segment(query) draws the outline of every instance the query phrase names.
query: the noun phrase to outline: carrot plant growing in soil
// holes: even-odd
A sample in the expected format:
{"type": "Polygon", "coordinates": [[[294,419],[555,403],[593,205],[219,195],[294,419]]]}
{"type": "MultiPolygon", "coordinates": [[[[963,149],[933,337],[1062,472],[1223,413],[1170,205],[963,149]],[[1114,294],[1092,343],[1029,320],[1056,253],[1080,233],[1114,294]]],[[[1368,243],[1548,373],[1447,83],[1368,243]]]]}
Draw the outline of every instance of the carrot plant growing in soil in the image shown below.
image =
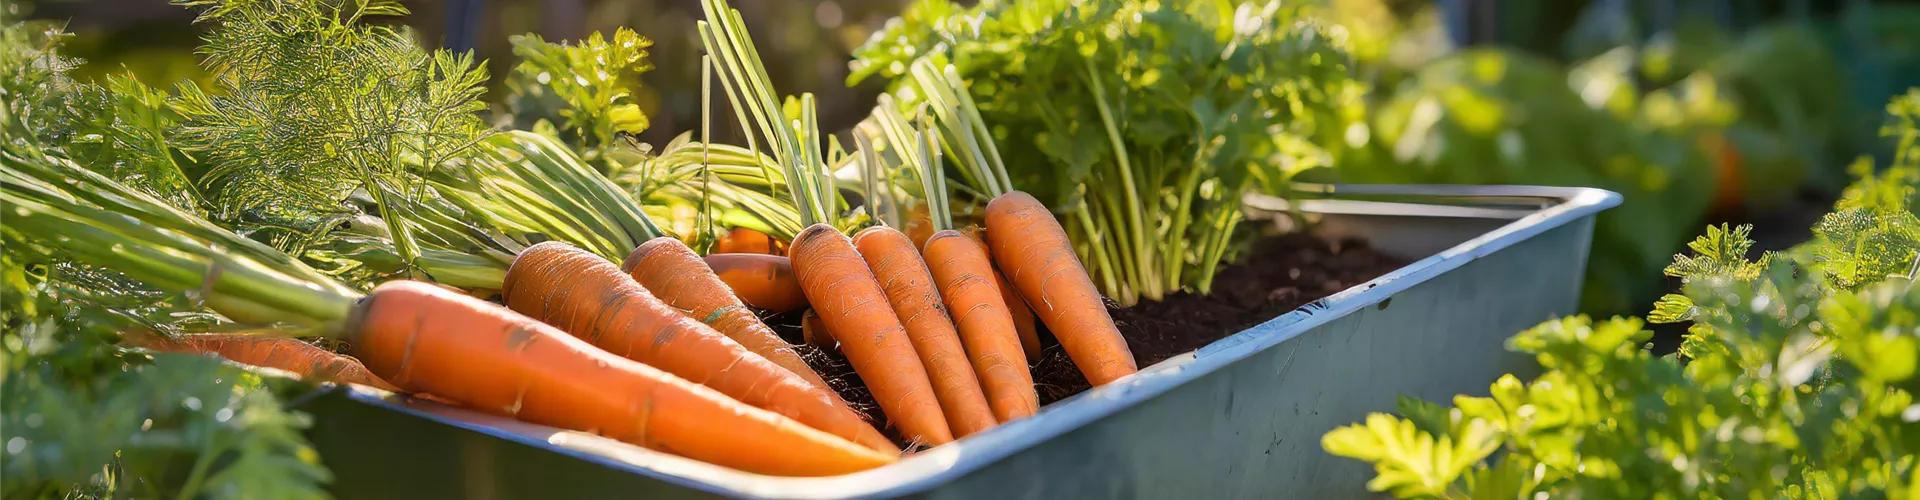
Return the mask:
{"type": "Polygon", "coordinates": [[[1367,487],[1403,498],[1528,498],[1543,497],[1676,498],[1783,498],[1908,497],[1920,491],[1914,456],[1920,449],[1915,426],[1916,358],[1920,358],[1920,297],[1910,288],[1920,265],[1920,223],[1913,204],[1920,187],[1920,88],[1889,105],[1895,121],[1886,130],[1900,150],[1890,166],[1877,174],[1865,160],[1856,166],[1857,181],[1814,229],[1813,239],[1789,250],[1749,259],[1749,227],[1711,227],[1666,269],[1685,283],[1680,291],[1660,299],[1645,321],[1692,323],[1679,353],[1656,357],[1643,346],[1650,336],[1637,317],[1595,321],[1583,316],[1550,321],[1511,338],[1509,348],[1534,355],[1546,372],[1528,383],[1509,375],[1492,384],[1489,397],[1457,396],[1450,406],[1409,399],[1399,401],[1400,417],[1380,413],[1327,434],[1322,443],[1329,453],[1370,462],[1378,474],[1367,487]]]}
{"type": "Polygon", "coordinates": [[[986,193],[996,187],[1026,191],[1064,221],[1076,252],[1104,294],[1124,306],[1161,299],[1184,288],[1206,293],[1219,267],[1243,243],[1241,195],[1254,185],[1283,183],[1294,171],[1325,163],[1325,154],[1309,139],[1324,133],[1339,105],[1357,97],[1359,88],[1347,75],[1345,51],[1313,19],[1282,3],[1094,1],[984,2],[968,9],[944,0],[919,1],[857,51],[850,83],[877,76],[888,80],[901,107],[940,97],[904,90],[914,81],[914,60],[925,59],[954,67],[984,125],[1004,160],[1005,180],[960,175],[961,192],[986,193]]]}

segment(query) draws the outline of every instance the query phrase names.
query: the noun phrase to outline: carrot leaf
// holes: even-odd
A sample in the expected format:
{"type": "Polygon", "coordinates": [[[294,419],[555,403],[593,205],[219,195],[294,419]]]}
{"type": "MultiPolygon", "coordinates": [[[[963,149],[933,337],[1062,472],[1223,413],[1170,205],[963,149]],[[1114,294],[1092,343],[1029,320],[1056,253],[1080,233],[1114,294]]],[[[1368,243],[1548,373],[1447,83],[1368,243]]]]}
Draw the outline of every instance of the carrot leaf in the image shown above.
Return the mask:
{"type": "Polygon", "coordinates": [[[937,121],[961,184],[955,186],[991,197],[1014,188],[1032,194],[1058,213],[1102,291],[1124,305],[1159,299],[1184,288],[1206,293],[1216,268],[1235,248],[1243,192],[1285,185],[1297,171],[1326,162],[1312,139],[1325,134],[1339,100],[1359,87],[1347,74],[1345,46],[1313,18],[1281,2],[1145,2],[1132,0],[987,2],[965,9],[947,0],[921,0],[856,51],[853,82],[872,76],[886,79],[902,110],[926,106],[937,121]]]}
{"type": "Polygon", "coordinates": [[[541,122],[558,125],[563,133],[561,138],[582,152],[583,159],[604,174],[612,174],[622,162],[614,158],[616,150],[631,140],[625,138],[645,131],[650,123],[633,95],[641,88],[640,76],[653,68],[646,58],[651,41],[626,28],[619,28],[610,38],[596,31],[577,44],[547,42],[534,33],[510,37],[514,55],[522,58],[506,79],[508,94],[504,102],[515,127],[524,130],[538,129],[541,122]]]}

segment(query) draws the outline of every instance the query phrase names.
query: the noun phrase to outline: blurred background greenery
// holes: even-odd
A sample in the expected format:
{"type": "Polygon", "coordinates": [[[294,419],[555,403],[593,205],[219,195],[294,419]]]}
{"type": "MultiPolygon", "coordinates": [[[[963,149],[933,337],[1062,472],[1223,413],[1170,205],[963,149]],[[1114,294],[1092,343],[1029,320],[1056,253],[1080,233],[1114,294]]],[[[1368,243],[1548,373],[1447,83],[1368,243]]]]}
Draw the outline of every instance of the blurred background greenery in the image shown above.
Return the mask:
{"type": "MultiPolygon", "coordinates": [[[[1920,1],[1811,0],[1313,0],[1299,3],[1338,23],[1353,52],[1355,74],[1372,85],[1363,106],[1347,111],[1345,127],[1321,139],[1336,163],[1328,178],[1339,181],[1587,185],[1625,192],[1629,203],[1600,222],[1585,307],[1597,314],[1641,313],[1669,284],[1657,272],[1704,223],[1725,221],[1758,223],[1761,250],[1797,243],[1844,183],[1846,166],[1859,156],[1891,153],[1877,133],[1886,99],[1920,82],[1920,1]]],[[[425,44],[473,50],[488,62],[495,85],[515,62],[508,36],[534,32],[549,40],[573,40],[626,25],[654,41],[649,58],[654,66],[634,93],[653,123],[638,139],[657,145],[698,126],[699,90],[698,0],[424,0],[404,2],[414,12],[405,21],[425,44]]],[[[763,53],[774,86],[784,93],[813,92],[819,98],[822,129],[844,131],[868,113],[880,89],[877,81],[850,89],[845,83],[851,51],[910,3],[906,0],[735,0],[763,53]]],[[[190,11],[159,0],[32,0],[24,3],[28,17],[66,20],[77,37],[68,53],[88,60],[81,76],[130,71],[150,84],[203,77],[192,50],[197,36],[190,11]]],[[[731,124],[715,123],[716,140],[730,140],[731,124]]]]}

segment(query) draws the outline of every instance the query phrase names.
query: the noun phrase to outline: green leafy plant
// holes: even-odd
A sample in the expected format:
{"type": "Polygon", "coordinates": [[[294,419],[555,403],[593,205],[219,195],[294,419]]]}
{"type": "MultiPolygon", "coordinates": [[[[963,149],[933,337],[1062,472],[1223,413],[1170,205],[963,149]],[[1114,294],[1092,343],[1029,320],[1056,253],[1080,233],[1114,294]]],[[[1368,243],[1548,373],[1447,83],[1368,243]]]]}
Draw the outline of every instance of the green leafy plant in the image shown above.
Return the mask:
{"type": "MultiPolygon", "coordinates": [[[[148,287],[124,274],[75,262],[74,251],[47,247],[42,233],[33,233],[32,212],[15,203],[14,192],[58,193],[55,202],[128,213],[118,228],[178,227],[181,238],[198,238],[311,278],[325,276],[260,243],[218,230],[199,217],[196,199],[181,195],[168,149],[147,140],[169,118],[153,94],[122,78],[102,88],[67,79],[72,63],[54,51],[64,35],[43,25],[12,24],[0,32],[9,43],[0,52],[0,89],[7,101],[0,119],[9,134],[0,147],[0,184],[6,191],[7,224],[0,231],[0,381],[0,441],[7,444],[0,480],[7,497],[116,497],[317,498],[328,475],[301,435],[307,417],[283,408],[274,390],[294,392],[301,386],[270,380],[210,358],[149,353],[121,345],[128,332],[162,335],[221,327],[227,320],[205,310],[206,297],[148,287]],[[66,159],[70,153],[140,187],[125,185],[66,159]]],[[[116,230],[85,225],[62,236],[116,230]]],[[[113,253],[112,246],[87,250],[113,253]]]]}
{"type": "MultiPolygon", "coordinates": [[[[1639,319],[1619,318],[1599,323],[1580,316],[1547,322],[1511,338],[1508,348],[1534,355],[1546,372],[1529,383],[1507,375],[1492,385],[1489,397],[1457,396],[1450,407],[1403,398],[1399,418],[1381,414],[1329,433],[1322,442],[1330,453],[1371,462],[1379,474],[1368,487],[1404,498],[1513,498],[1594,496],[1612,498],[1818,498],[1904,496],[1920,492],[1914,457],[1920,446],[1911,414],[1920,380],[1916,362],[1920,354],[1920,296],[1910,292],[1920,254],[1911,199],[1920,165],[1907,160],[1909,152],[1882,174],[1867,171],[1818,228],[1814,240],[1787,251],[1748,261],[1748,228],[1715,227],[1689,245],[1694,254],[1678,256],[1666,272],[1684,280],[1682,292],[1662,298],[1649,318],[1658,322],[1692,322],[1685,344],[1676,356],[1656,356],[1642,346],[1650,337],[1639,319]]],[[[1889,108],[1899,114],[1908,101],[1889,108]]]]}
{"type": "MultiPolygon", "coordinates": [[[[8,443],[6,463],[0,470],[8,497],[47,497],[322,498],[322,486],[330,477],[300,432],[309,424],[307,416],[283,408],[270,380],[212,358],[175,354],[149,354],[115,346],[120,336],[108,326],[125,323],[93,306],[89,292],[71,292],[70,278],[43,261],[19,260],[21,241],[9,235],[0,273],[5,275],[5,333],[0,338],[0,363],[5,365],[4,387],[0,387],[0,423],[6,430],[0,440],[8,443]]],[[[279,389],[292,392],[300,387],[281,383],[279,389]]]]}
{"type": "Polygon", "coordinates": [[[411,275],[420,250],[406,215],[426,193],[420,177],[467,152],[485,135],[478,98],[487,75],[469,56],[422,50],[407,30],[363,23],[364,18],[407,14],[398,2],[313,0],[296,2],[185,0],[176,4],[203,8],[198,21],[215,23],[202,48],[219,88],[211,92],[189,82],[182,85],[178,107],[186,121],[178,132],[183,147],[209,166],[198,183],[207,189],[214,219],[250,231],[263,231],[282,248],[297,251],[358,211],[346,202],[358,190],[371,196],[406,272],[411,275]]]}
{"type": "Polygon", "coordinates": [[[550,43],[533,34],[510,37],[514,55],[522,59],[506,80],[508,95],[504,102],[514,127],[524,130],[539,130],[557,127],[563,139],[582,148],[586,161],[599,167],[604,175],[613,172],[615,149],[622,145],[621,138],[645,131],[649,125],[647,116],[634,101],[633,92],[640,88],[640,76],[653,68],[645,57],[652,42],[623,27],[609,39],[596,31],[578,44],[550,43]]]}
{"type": "MultiPolygon", "coordinates": [[[[1159,299],[1184,288],[1206,293],[1214,272],[1233,246],[1242,194],[1255,186],[1282,185],[1294,172],[1327,163],[1326,153],[1314,145],[1340,132],[1331,129],[1341,105],[1358,98],[1360,87],[1347,76],[1347,53],[1313,18],[1281,3],[1097,1],[984,2],[968,9],[943,0],[920,1],[857,51],[850,83],[876,76],[887,79],[903,112],[939,95],[913,91],[915,60],[931,60],[936,71],[952,65],[1005,163],[1006,185],[1034,194],[1063,218],[1082,258],[1106,295],[1125,305],[1159,299]]],[[[979,193],[992,192],[987,179],[962,174],[954,185],[979,193]]],[[[959,168],[970,156],[949,150],[959,168]]]]}
{"type": "Polygon", "coordinates": [[[513,37],[514,51],[522,59],[507,80],[506,113],[501,120],[521,129],[553,137],[567,144],[586,163],[648,205],[648,216],[668,221],[668,230],[697,248],[721,227],[749,227],[787,240],[800,229],[791,204],[781,198],[785,175],[750,148],[710,143],[704,135],[695,141],[690,132],[681,135],[657,152],[632,138],[647,129],[650,122],[634,100],[641,87],[639,76],[652,68],[645,58],[651,41],[623,28],[609,40],[597,32],[578,44],[551,43],[532,35],[513,37]]]}

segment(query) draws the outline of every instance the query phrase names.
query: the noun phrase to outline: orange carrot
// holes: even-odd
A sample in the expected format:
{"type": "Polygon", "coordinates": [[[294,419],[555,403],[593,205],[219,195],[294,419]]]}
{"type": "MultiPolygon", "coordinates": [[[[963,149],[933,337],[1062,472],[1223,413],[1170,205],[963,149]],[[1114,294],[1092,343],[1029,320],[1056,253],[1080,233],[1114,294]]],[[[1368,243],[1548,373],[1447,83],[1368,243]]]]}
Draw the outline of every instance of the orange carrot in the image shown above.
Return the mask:
{"type": "Polygon", "coordinates": [[[1030,363],[1038,359],[1041,354],[1041,346],[1035,317],[1033,311],[1018,294],[1017,290],[1006,279],[1001,271],[996,267],[993,272],[996,286],[1000,291],[1009,310],[1024,353],[1030,363]]]}
{"type": "Polygon", "coordinates": [[[297,339],[266,337],[250,335],[196,334],[148,343],[147,346],[157,351],[214,354],[237,363],[282,370],[310,379],[358,384],[396,392],[400,389],[372,374],[358,360],[337,354],[297,339]]]}
{"type": "Polygon", "coordinates": [[[910,237],[916,249],[923,249],[926,242],[937,229],[931,220],[929,206],[924,201],[916,203],[910,210],[909,216],[903,225],[902,231],[910,237]]]}
{"type": "MultiPolygon", "coordinates": [[[[1037,360],[1041,354],[1041,347],[1034,315],[1032,310],[1019,295],[1017,290],[1006,279],[996,263],[992,272],[995,282],[1009,311],[1024,352],[1029,362],[1037,360]]],[[[991,253],[985,242],[984,229],[976,225],[972,225],[960,231],[981,246],[983,252],[991,253]]]]}
{"type": "Polygon", "coordinates": [[[827,329],[815,310],[809,309],[802,315],[802,331],[803,341],[808,344],[824,350],[837,350],[837,341],[827,329]]]}
{"type": "Polygon", "coordinates": [[[927,265],[906,235],[887,226],[873,226],[858,233],[852,240],[881,284],[894,311],[904,324],[908,337],[927,372],[949,428],[956,439],[994,427],[997,423],[952,320],[948,315],[927,265]]]}
{"type": "Polygon", "coordinates": [[[508,270],[501,290],[509,308],[582,338],[598,347],[714,389],[741,402],[778,413],[815,428],[882,451],[898,452],[891,442],[835,397],[829,388],[813,384],[664,303],[608,261],[588,251],[551,240],[522,250],[508,270]]]}
{"type": "Polygon", "coordinates": [[[1101,296],[1075,253],[1066,233],[1050,211],[1032,196],[1020,191],[1010,191],[989,202],[986,218],[989,235],[1004,235],[987,239],[994,259],[1040,318],[1059,340],[1075,364],[1093,385],[1100,386],[1137,371],[1135,359],[1108,312],[1101,296]]]}
{"type": "Polygon", "coordinates": [[[968,355],[985,391],[994,414],[1002,423],[1037,413],[1039,405],[1031,374],[1011,317],[991,276],[992,268],[987,254],[979,244],[954,230],[943,230],[934,234],[926,243],[926,260],[949,310],[953,312],[968,355]]]}
{"type": "Polygon", "coordinates": [[[840,348],[868,386],[878,404],[893,423],[910,439],[936,445],[952,442],[952,436],[927,374],[899,318],[892,309],[880,284],[847,237],[829,224],[820,223],[809,226],[796,236],[790,249],[795,273],[825,325],[840,342],[840,348]]]}
{"type": "Polygon", "coordinates": [[[822,378],[795,353],[792,345],[779,337],[736,297],[732,289],[716,275],[706,262],[683,243],[670,238],[654,238],[638,246],[623,261],[621,269],[660,300],[707,324],[751,351],[798,375],[809,383],[837,396],[822,378]]]}
{"type": "Polygon", "coordinates": [[[747,254],[711,254],[702,258],[713,273],[733,291],[739,299],[747,305],[777,313],[788,312],[808,307],[807,297],[793,273],[793,267],[788,257],[769,255],[747,254]]]}
{"type": "Polygon", "coordinates": [[[744,405],[714,390],[605,351],[547,325],[495,305],[421,282],[397,281],[383,284],[360,302],[348,323],[348,341],[370,370],[401,387],[463,402],[469,407],[545,425],[585,431],[706,462],[756,473],[795,476],[837,475],[874,468],[898,460],[896,455],[879,452],[809,427],[775,413],[744,405]]]}
{"type": "Polygon", "coordinates": [[[735,227],[717,238],[711,254],[738,253],[772,255],[784,255],[784,245],[763,232],[743,227],[735,227]]]}

